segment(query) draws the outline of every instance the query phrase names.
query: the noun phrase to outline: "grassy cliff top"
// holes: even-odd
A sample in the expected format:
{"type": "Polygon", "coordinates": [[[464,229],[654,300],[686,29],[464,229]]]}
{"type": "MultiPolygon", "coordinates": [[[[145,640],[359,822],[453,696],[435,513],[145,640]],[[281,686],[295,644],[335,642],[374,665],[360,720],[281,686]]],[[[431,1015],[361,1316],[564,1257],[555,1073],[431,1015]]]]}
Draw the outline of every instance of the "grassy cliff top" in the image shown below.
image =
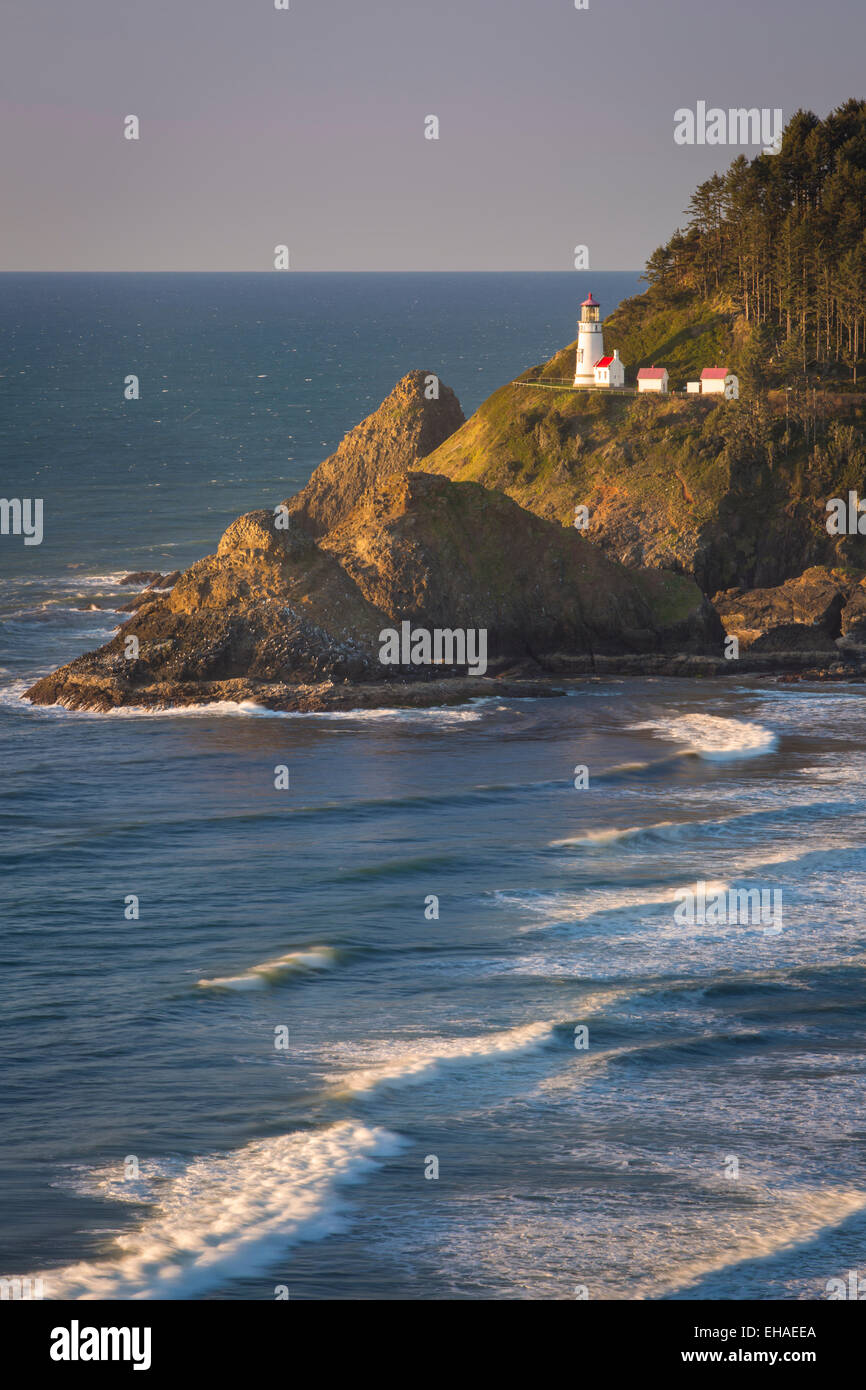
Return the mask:
{"type": "MultiPolygon", "coordinates": [[[[564,526],[573,526],[576,506],[589,509],[587,537],[626,565],[681,570],[694,576],[709,595],[723,588],[781,583],[811,564],[851,563],[866,568],[866,539],[850,538],[842,545],[826,532],[826,501],[851,487],[866,495],[866,438],[856,413],[848,424],[834,397],[813,401],[812,393],[767,394],[746,385],[738,402],[717,397],[632,395],[554,387],[573,372],[574,348],[570,346],[497,391],[423,462],[425,470],[502,491],[528,510],[564,526]]],[[[707,364],[739,366],[735,345],[742,327],[721,301],[703,303],[693,317],[691,296],[684,295],[678,306],[652,292],[624,303],[606,323],[606,343],[618,346],[630,369],[635,361],[680,362],[681,380],[694,379],[707,364]]]]}
{"type": "MultiPolygon", "coordinates": [[[[736,372],[741,366],[743,346],[748,339],[748,331],[729,301],[722,297],[707,302],[690,292],[661,292],[654,286],[643,294],[623,301],[604,323],[605,350],[610,353],[618,349],[626,370],[626,386],[634,386],[639,368],[655,365],[668,367],[671,390],[684,389],[687,381],[698,379],[706,366],[731,366],[736,372]]],[[[524,379],[553,382],[574,380],[576,341],[559,351],[549,362],[524,374],[524,379]]]]}

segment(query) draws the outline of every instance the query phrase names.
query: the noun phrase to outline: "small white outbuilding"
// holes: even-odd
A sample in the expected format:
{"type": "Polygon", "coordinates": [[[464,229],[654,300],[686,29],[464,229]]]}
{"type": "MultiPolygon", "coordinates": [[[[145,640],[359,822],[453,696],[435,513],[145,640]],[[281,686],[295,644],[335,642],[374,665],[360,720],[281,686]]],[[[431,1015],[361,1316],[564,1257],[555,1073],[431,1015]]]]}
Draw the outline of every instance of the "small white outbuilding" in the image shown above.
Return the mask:
{"type": "Polygon", "coordinates": [[[719,394],[726,395],[730,398],[737,399],[739,385],[738,380],[727,367],[704,369],[701,375],[701,388],[702,394],[719,394]]]}
{"type": "Polygon", "coordinates": [[[669,375],[666,368],[658,368],[654,367],[642,368],[637,372],[638,392],[651,392],[668,393],[669,375]]]}

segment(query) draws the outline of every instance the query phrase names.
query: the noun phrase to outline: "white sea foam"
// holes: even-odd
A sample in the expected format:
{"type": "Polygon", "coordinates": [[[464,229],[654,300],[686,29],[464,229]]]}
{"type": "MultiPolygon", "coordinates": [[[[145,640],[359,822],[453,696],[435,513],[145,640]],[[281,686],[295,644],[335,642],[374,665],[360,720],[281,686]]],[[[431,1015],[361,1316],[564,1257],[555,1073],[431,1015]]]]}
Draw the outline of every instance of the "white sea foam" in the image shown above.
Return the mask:
{"type": "MultiPolygon", "coordinates": [[[[413,722],[445,726],[476,722],[485,717],[479,709],[462,707],[403,709],[366,709],[331,711],[291,711],[273,710],[249,700],[236,702],[223,700],[207,703],[155,708],[144,706],[124,706],[105,711],[85,710],[67,707],[59,703],[47,706],[35,704],[24,698],[24,694],[36,678],[30,681],[16,681],[0,693],[0,704],[26,712],[61,715],[74,718],[98,719],[183,718],[233,717],[291,719],[346,720],[368,722],[384,721],[413,722]]],[[[110,637],[114,629],[104,634],[110,637]]]]}
{"type": "MultiPolygon", "coordinates": [[[[339,1092],[369,1092],[380,1086],[400,1086],[416,1084],[425,1081],[445,1068],[511,1057],[541,1049],[553,1039],[555,1024],[538,1022],[480,1036],[448,1039],[437,1038],[422,1042],[408,1049],[400,1047],[395,1052],[393,1044],[372,1042],[363,1045],[363,1050],[373,1054],[375,1060],[372,1065],[329,1077],[339,1092]]],[[[360,1045],[352,1044],[352,1054],[357,1055],[360,1045]]]]}
{"type": "MultiPolygon", "coordinates": [[[[363,709],[313,712],[314,717],[336,720],[347,719],[373,722],[385,720],[395,720],[401,722],[416,722],[442,724],[457,724],[480,721],[483,717],[483,712],[476,707],[450,706],[448,707],[363,709]]],[[[302,715],[298,717],[311,717],[308,715],[302,715]]]]}
{"type": "Polygon", "coordinates": [[[604,769],[600,776],[608,777],[619,776],[648,770],[653,766],[652,762],[644,760],[637,760],[616,764],[604,769]]]}
{"type": "Polygon", "coordinates": [[[772,731],[760,725],[732,719],[702,714],[688,715],[650,720],[629,726],[633,730],[650,730],[669,740],[688,745],[688,750],[709,761],[724,761],[760,755],[772,751],[777,745],[777,737],[772,731]]]}
{"type": "Polygon", "coordinates": [[[180,1159],[150,1159],[141,1161],[138,1178],[127,1178],[121,1166],[115,1161],[97,1167],[72,1164],[52,1186],[84,1196],[101,1198],[133,1205],[154,1205],[166,1182],[182,1173],[187,1165],[180,1159]]]}
{"type": "Polygon", "coordinates": [[[142,586],[123,586],[120,581],[125,577],[125,572],[91,575],[70,572],[62,575],[35,576],[31,578],[19,576],[10,581],[10,588],[26,596],[29,592],[46,593],[60,593],[67,597],[71,591],[79,597],[92,597],[92,590],[120,590],[131,595],[137,593],[142,586]]]}
{"type": "MultiPolygon", "coordinates": [[[[69,575],[58,581],[61,585],[68,584],[73,586],[80,585],[87,587],[107,586],[112,587],[127,587],[133,593],[136,589],[135,585],[122,586],[121,582],[129,571],[120,571],[107,574],[83,576],[69,575]]],[[[53,581],[42,581],[47,583],[53,581]]]]}
{"type": "Polygon", "coordinates": [[[116,588],[123,587],[129,589],[130,593],[138,592],[136,585],[122,586],[121,581],[129,571],[120,571],[106,574],[86,575],[73,572],[58,576],[51,576],[41,577],[33,581],[42,589],[95,588],[101,587],[116,588]]]}
{"type": "MultiPolygon", "coordinates": [[[[755,875],[761,874],[777,878],[783,867],[791,871],[802,868],[806,876],[822,868],[820,857],[855,852],[861,849],[842,830],[842,840],[826,836],[820,839],[771,843],[750,853],[725,854],[722,850],[714,850],[712,859],[701,862],[696,859],[691,880],[666,888],[644,887],[587,887],[580,890],[548,893],[498,890],[491,895],[494,902],[548,920],[537,923],[531,922],[519,928],[522,932],[559,931],[602,915],[649,915],[682,899],[684,892],[694,891],[697,880],[705,881],[707,894],[726,893],[733,886],[754,886],[755,875]],[[709,878],[713,868],[724,873],[725,878],[709,878]]],[[[794,893],[795,881],[788,873],[785,892],[794,893]]]]}
{"type": "Polygon", "coordinates": [[[364,1178],[378,1167],[377,1161],[400,1152],[407,1142],[384,1130],[344,1121],[324,1130],[294,1133],[253,1143],[226,1155],[197,1158],[161,1187],[152,1212],[137,1226],[114,1237],[114,1256],[39,1272],[47,1299],[167,1299],[192,1297],[236,1277],[264,1274],[296,1243],[321,1239],[343,1228],[341,1188],[364,1178]]]}
{"type": "Polygon", "coordinates": [[[336,952],[330,947],[317,947],[305,950],[296,950],[254,966],[238,975],[199,979],[197,983],[199,988],[241,991],[265,987],[280,980],[289,975],[329,969],[336,963],[336,952]]]}
{"type": "MultiPolygon", "coordinates": [[[[741,1177],[736,1183],[721,1177],[704,1181],[698,1194],[694,1167],[674,1167],[640,1143],[641,1127],[639,1119],[625,1144],[603,1129],[596,1144],[585,1125],[574,1153],[594,1176],[581,1175],[570,1198],[559,1188],[555,1202],[522,1201],[519,1184],[511,1201],[464,1204],[459,1223],[419,1223],[413,1232],[415,1253],[437,1261],[456,1282],[477,1277],[481,1268],[490,1296],[544,1299],[571,1297],[574,1281],[591,1273],[591,1297],[615,1300],[648,1300],[673,1296],[740,1299],[773,1297],[777,1279],[788,1286],[774,1296],[824,1298],[827,1275],[844,1275],[859,1262],[866,1193],[847,1187],[780,1189],[741,1177]],[[634,1174],[665,1174],[670,1183],[659,1198],[653,1179],[639,1191],[634,1174]],[[579,1269],[570,1282],[562,1273],[569,1260],[562,1252],[580,1251],[579,1269]],[[709,1293],[692,1287],[707,1276],[713,1281],[709,1293]],[[627,1211],[619,1194],[625,1181],[629,1191],[627,1211]]],[[[578,1054],[572,1072],[597,1080],[591,1053],[578,1054]]],[[[563,1097],[573,1107],[576,1082],[574,1076],[563,1097]]],[[[595,1116],[594,1105],[580,1113],[595,1116]]]]}

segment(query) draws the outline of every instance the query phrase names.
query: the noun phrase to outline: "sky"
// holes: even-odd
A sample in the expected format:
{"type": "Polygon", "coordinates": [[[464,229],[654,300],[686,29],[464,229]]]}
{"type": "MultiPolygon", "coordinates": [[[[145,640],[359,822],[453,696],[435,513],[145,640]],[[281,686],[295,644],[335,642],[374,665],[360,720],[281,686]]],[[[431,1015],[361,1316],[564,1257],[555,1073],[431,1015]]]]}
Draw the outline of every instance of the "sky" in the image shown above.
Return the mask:
{"type": "Polygon", "coordinates": [[[286,245],[293,270],[568,270],[583,245],[589,270],[638,269],[679,224],[694,185],[730,163],[741,147],[675,144],[675,111],[707,106],[813,110],[821,117],[850,97],[866,98],[866,0],[588,0],[584,10],[572,0],[290,0],[287,11],[266,0],[2,0],[0,10],[0,270],[270,270],[277,246],[286,245]],[[126,116],[139,117],[139,140],[123,138],[126,116]],[[425,138],[428,116],[439,119],[438,139],[425,138]]]}

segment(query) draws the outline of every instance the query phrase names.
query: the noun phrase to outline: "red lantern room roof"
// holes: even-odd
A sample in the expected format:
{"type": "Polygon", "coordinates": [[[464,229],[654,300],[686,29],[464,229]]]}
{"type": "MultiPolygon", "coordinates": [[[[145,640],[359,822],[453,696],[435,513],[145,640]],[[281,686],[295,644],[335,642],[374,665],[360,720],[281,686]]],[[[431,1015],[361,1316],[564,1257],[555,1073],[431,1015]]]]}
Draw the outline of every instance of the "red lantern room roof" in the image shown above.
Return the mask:
{"type": "Polygon", "coordinates": [[[598,303],[593,297],[592,293],[590,292],[589,296],[583,303],[581,307],[599,307],[598,303]]]}

